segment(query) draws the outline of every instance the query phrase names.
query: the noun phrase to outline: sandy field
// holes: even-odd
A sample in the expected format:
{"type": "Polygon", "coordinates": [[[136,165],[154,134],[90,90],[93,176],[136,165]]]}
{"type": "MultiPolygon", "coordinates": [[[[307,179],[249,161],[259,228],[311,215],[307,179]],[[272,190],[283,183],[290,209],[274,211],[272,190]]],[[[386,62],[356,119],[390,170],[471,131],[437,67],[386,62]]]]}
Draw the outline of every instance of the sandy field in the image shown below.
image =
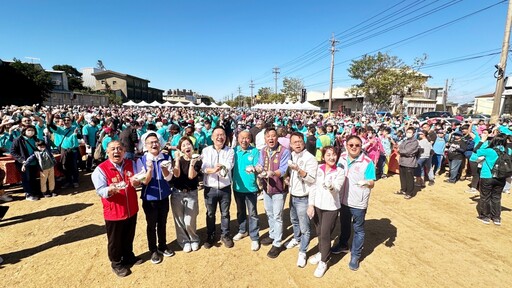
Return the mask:
{"type": "MultiPolygon", "coordinates": [[[[107,242],[100,200],[93,189],[89,174],[81,174],[81,188],[60,190],[61,196],[33,202],[25,201],[20,187],[8,189],[16,201],[2,204],[11,208],[0,224],[0,255],[5,259],[0,267],[1,287],[386,287],[508,287],[512,281],[512,195],[504,193],[502,201],[502,226],[484,225],[476,219],[476,198],[464,192],[469,182],[465,181],[454,184],[444,183],[440,176],[434,186],[423,189],[411,201],[393,194],[399,187],[398,176],[378,181],[372,192],[366,223],[366,239],[360,269],[355,272],[348,269],[349,254],[334,255],[329,262],[329,268],[323,278],[318,279],[313,276],[315,267],[309,264],[304,268],[296,267],[298,248],[283,251],[277,259],[270,259],[266,255],[270,247],[264,247],[256,252],[251,251],[249,237],[237,242],[231,250],[219,244],[209,250],[202,248],[197,252],[183,253],[175,241],[174,225],[170,214],[168,221],[168,243],[177,254],[156,265],[150,263],[145,234],[146,225],[143,211],[139,212],[134,252],[145,260],[143,264],[132,268],[132,275],[120,279],[112,273],[106,250],[107,242]]],[[[200,214],[198,218],[198,229],[203,240],[206,235],[204,207],[202,193],[200,193],[200,214]]],[[[265,235],[269,229],[261,200],[258,206],[262,229],[260,235],[265,235]]],[[[235,202],[231,203],[231,229],[233,236],[237,231],[235,202]]],[[[287,205],[284,236],[288,241],[292,234],[287,205]]],[[[318,252],[316,236],[311,242],[308,257],[318,252]]],[[[333,242],[339,232],[338,226],[333,235],[333,242]]]]}

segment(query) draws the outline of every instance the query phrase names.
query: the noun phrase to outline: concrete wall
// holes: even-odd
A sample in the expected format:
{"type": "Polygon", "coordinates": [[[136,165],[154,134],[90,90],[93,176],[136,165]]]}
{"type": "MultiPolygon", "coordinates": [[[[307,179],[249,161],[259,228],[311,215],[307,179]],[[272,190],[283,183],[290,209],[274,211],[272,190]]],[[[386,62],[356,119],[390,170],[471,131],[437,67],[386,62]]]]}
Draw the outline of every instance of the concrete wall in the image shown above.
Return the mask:
{"type": "Polygon", "coordinates": [[[108,100],[108,96],[104,95],[92,94],[74,94],[70,92],[52,92],[48,100],[43,102],[44,105],[70,105],[93,106],[108,106],[109,104],[108,100]]]}

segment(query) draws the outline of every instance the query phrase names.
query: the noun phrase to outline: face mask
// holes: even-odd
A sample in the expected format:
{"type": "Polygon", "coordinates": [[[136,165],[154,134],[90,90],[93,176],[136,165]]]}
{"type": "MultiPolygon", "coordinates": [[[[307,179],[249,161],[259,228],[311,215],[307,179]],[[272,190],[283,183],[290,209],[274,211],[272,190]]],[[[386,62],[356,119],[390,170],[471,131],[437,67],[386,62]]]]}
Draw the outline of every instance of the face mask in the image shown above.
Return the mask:
{"type": "Polygon", "coordinates": [[[412,138],[413,136],[413,134],[411,133],[406,133],[406,138],[412,138]]]}
{"type": "Polygon", "coordinates": [[[33,131],[26,131],[25,135],[28,137],[30,137],[34,136],[35,132],[33,131]]]}

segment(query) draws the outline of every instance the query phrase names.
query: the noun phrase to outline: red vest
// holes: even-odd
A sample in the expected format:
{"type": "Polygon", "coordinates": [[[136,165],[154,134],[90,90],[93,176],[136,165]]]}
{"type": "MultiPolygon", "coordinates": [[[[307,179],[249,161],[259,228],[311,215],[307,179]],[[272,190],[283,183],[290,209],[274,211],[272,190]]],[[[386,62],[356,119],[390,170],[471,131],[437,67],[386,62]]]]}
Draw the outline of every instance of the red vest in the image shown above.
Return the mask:
{"type": "Polygon", "coordinates": [[[104,216],[105,220],[114,221],[127,219],[138,213],[138,201],[135,189],[130,183],[130,179],[134,174],[133,165],[133,161],[129,160],[124,160],[123,167],[123,174],[119,173],[119,172],[109,159],[97,166],[102,170],[106,177],[108,186],[113,183],[118,183],[124,181],[127,185],[126,189],[119,190],[119,192],[107,198],[101,198],[103,206],[104,216]]]}

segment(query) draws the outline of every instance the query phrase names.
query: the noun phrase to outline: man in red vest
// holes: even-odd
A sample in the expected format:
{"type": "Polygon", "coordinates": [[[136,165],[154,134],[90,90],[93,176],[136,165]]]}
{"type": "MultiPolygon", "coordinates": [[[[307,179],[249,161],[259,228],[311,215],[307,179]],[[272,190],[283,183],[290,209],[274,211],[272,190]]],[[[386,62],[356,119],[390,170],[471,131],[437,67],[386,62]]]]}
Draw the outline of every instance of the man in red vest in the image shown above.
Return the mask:
{"type": "Polygon", "coordinates": [[[135,234],[136,222],[138,209],[138,201],[135,187],[141,184],[133,177],[135,173],[135,166],[132,160],[124,159],[125,153],[125,149],[122,143],[118,141],[111,141],[107,147],[107,151],[108,159],[96,167],[91,177],[97,193],[101,198],[103,209],[108,241],[108,255],[111,262],[112,269],[115,274],[120,277],[125,277],[131,273],[129,266],[141,264],[142,260],[134,255],[133,250],[133,242],[135,234]]]}

